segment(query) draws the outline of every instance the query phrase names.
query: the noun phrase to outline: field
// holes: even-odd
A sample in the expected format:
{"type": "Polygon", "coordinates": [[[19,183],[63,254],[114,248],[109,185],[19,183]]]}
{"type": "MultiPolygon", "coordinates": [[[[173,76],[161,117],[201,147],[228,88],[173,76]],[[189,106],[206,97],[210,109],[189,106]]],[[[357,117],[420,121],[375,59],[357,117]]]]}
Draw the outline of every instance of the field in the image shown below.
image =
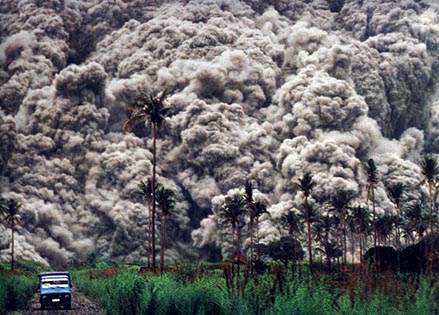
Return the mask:
{"type": "MultiPolygon", "coordinates": [[[[115,265],[101,261],[92,268],[83,266],[73,272],[73,280],[76,288],[103,307],[108,315],[187,315],[229,315],[289,315],[293,314],[310,315],[340,314],[365,315],[382,314],[401,315],[438,314],[439,281],[435,275],[427,277],[414,274],[398,274],[388,273],[372,274],[367,272],[353,271],[326,273],[315,270],[311,276],[305,265],[294,274],[283,266],[274,264],[263,274],[251,276],[243,270],[239,278],[231,272],[230,265],[176,265],[168,267],[167,271],[162,275],[141,269],[139,265],[115,265]]],[[[12,273],[4,267],[0,270],[0,315],[26,307],[37,288],[36,274],[44,270],[43,266],[35,267],[32,262],[20,262],[16,271],[12,273]]]]}
{"type": "Polygon", "coordinates": [[[264,274],[256,277],[246,277],[244,273],[240,277],[239,291],[237,287],[237,277],[233,278],[222,270],[191,266],[172,267],[166,274],[158,275],[150,272],[140,273],[138,267],[119,266],[96,271],[78,271],[75,275],[75,280],[80,289],[89,297],[103,306],[108,314],[127,315],[133,314],[180,315],[228,314],[251,315],[331,314],[368,314],[416,315],[437,314],[439,310],[437,299],[439,291],[436,278],[413,275],[404,275],[384,274],[374,275],[354,272],[341,274],[326,274],[314,273],[312,277],[305,270],[293,276],[279,265],[273,265],[271,269],[264,274]]]}

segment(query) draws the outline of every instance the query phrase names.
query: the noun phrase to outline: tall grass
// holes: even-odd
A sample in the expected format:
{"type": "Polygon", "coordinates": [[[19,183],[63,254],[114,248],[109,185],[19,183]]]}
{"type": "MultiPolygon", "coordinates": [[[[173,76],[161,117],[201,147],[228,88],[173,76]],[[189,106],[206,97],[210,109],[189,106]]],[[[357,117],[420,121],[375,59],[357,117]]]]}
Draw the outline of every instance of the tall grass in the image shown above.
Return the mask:
{"type": "Polygon", "coordinates": [[[20,310],[30,303],[31,298],[36,291],[37,287],[37,280],[31,276],[23,275],[8,274],[0,274],[0,314],[6,314],[10,311],[20,310]]]}
{"type": "Polygon", "coordinates": [[[227,301],[226,297],[227,293],[222,284],[220,279],[216,279],[200,281],[190,285],[185,285],[177,281],[170,276],[163,276],[145,277],[134,272],[130,271],[121,271],[111,278],[105,279],[89,280],[87,274],[79,274],[75,277],[77,285],[83,292],[105,308],[108,315],[154,314],[161,315],[170,314],[181,315],[190,314],[195,315],[210,314],[215,315],[225,314],[224,309],[224,305],[227,301]]]}
{"type": "Polygon", "coordinates": [[[90,280],[86,273],[77,275],[75,279],[81,290],[104,307],[109,315],[132,315],[136,314],[163,315],[230,315],[327,315],[347,314],[352,315],[410,315],[439,314],[439,309],[437,299],[439,291],[437,282],[430,278],[419,278],[413,283],[396,278],[384,279],[388,284],[371,287],[362,279],[350,286],[337,287],[332,282],[307,276],[289,278],[282,286],[275,282],[270,274],[260,276],[257,281],[250,280],[243,293],[228,290],[225,280],[221,277],[202,278],[194,282],[190,281],[185,282],[171,274],[160,276],[144,276],[133,271],[121,270],[113,278],[90,280]]]}

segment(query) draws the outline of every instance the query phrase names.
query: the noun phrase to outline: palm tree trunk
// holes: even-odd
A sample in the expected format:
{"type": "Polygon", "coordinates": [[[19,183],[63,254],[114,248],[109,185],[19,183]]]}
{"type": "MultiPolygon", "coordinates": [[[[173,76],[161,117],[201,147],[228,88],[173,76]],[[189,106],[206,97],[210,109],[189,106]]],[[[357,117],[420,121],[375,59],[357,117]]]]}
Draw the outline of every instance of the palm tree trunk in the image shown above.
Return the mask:
{"type": "Polygon", "coordinates": [[[397,272],[400,273],[401,269],[401,254],[400,256],[401,248],[400,229],[399,225],[400,213],[400,207],[398,203],[397,205],[397,209],[396,228],[396,236],[397,240],[396,244],[397,246],[397,272]]]}
{"type": "Polygon", "coordinates": [[[373,230],[374,236],[373,234],[374,250],[374,261],[376,267],[377,265],[377,251],[376,253],[377,245],[377,238],[376,219],[376,215],[375,200],[374,189],[373,185],[371,189],[372,193],[372,199],[373,217],[373,230]]]}
{"type": "Polygon", "coordinates": [[[15,225],[13,221],[11,228],[12,233],[11,246],[11,270],[14,270],[14,263],[15,265],[14,256],[14,235],[15,225]]]}
{"type": "Polygon", "coordinates": [[[309,218],[307,218],[308,237],[308,245],[309,263],[309,268],[311,272],[312,270],[312,266],[313,262],[312,255],[312,248],[311,239],[312,241],[311,234],[311,224],[309,218]]]}
{"type": "Polygon", "coordinates": [[[342,225],[343,233],[343,256],[342,267],[346,267],[347,261],[347,237],[345,217],[344,212],[343,215],[342,225]]]}
{"type": "Polygon", "coordinates": [[[432,187],[432,183],[429,183],[429,187],[430,207],[429,211],[430,235],[430,245],[429,260],[427,268],[427,274],[430,274],[432,270],[433,264],[434,251],[433,226],[433,198],[432,187]]]}
{"type": "Polygon", "coordinates": [[[152,268],[155,273],[156,269],[156,263],[155,252],[156,247],[155,238],[155,223],[156,201],[156,191],[155,187],[156,179],[156,139],[157,127],[155,123],[152,123],[153,135],[153,160],[152,193],[152,216],[151,220],[152,228],[151,234],[152,246],[152,268]]]}
{"type": "Polygon", "coordinates": [[[165,241],[165,217],[162,213],[161,220],[161,235],[160,254],[160,272],[163,273],[164,269],[164,259],[165,241]]]}
{"type": "Polygon", "coordinates": [[[254,258],[253,256],[254,238],[253,236],[254,232],[254,228],[253,227],[254,223],[254,219],[252,215],[251,214],[250,223],[250,274],[253,274],[253,262],[254,258]]]}
{"type": "Polygon", "coordinates": [[[148,268],[151,268],[152,258],[152,208],[150,202],[148,205],[148,219],[147,226],[148,224],[147,238],[148,236],[147,245],[148,253],[147,258],[148,268]]]}
{"type": "Polygon", "coordinates": [[[257,216],[256,221],[256,235],[257,251],[257,260],[260,260],[260,256],[259,241],[259,219],[257,216]]]}

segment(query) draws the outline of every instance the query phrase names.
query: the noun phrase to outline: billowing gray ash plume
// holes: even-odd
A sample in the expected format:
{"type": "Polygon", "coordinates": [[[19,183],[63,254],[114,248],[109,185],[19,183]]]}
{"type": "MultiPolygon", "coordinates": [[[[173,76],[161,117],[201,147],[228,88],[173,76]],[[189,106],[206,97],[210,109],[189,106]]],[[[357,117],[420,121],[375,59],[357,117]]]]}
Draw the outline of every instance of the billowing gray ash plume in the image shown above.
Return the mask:
{"type": "MultiPolygon", "coordinates": [[[[160,182],[177,193],[176,209],[170,220],[169,248],[166,253],[169,259],[186,260],[199,258],[201,246],[204,259],[212,259],[215,246],[226,256],[230,251],[230,234],[219,224],[218,207],[224,196],[242,188],[246,179],[254,180],[258,196],[268,201],[270,216],[262,217],[260,227],[263,240],[268,241],[285,233],[278,221],[285,211],[300,205],[302,195],[292,183],[306,172],[312,172],[317,183],[313,198],[318,201],[341,189],[352,192],[364,200],[365,186],[364,162],[372,156],[378,166],[380,181],[376,194],[379,212],[393,211],[382,184],[401,181],[415,185],[420,179],[417,161],[422,154],[439,151],[439,101],[437,88],[439,52],[439,9],[429,0],[316,0],[312,1],[286,0],[259,1],[209,0],[172,1],[126,0],[0,0],[0,171],[2,196],[22,202],[22,227],[18,228],[17,256],[61,265],[72,259],[84,259],[90,254],[127,260],[145,257],[147,250],[146,230],[148,211],[143,201],[135,197],[138,183],[150,175],[152,167],[151,136],[148,126],[135,129],[135,133],[122,134],[122,126],[129,113],[126,108],[139,88],[149,93],[169,86],[173,92],[167,101],[173,110],[158,138],[158,174],[160,182]]],[[[7,259],[9,234],[0,224],[1,257],[7,259]]],[[[416,199],[418,193],[411,193],[409,198],[416,199]]]]}

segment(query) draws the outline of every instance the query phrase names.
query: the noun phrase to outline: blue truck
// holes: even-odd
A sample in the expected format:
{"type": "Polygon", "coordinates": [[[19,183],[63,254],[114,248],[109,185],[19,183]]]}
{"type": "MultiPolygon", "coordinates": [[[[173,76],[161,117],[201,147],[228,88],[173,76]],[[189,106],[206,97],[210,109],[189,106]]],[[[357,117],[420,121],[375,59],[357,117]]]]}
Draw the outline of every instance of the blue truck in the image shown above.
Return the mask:
{"type": "Polygon", "coordinates": [[[71,309],[72,291],[71,293],[72,284],[70,274],[69,272],[48,272],[44,273],[41,273],[38,275],[39,279],[39,300],[41,305],[41,309],[46,309],[46,307],[59,307],[61,306],[69,310],[71,309]]]}

